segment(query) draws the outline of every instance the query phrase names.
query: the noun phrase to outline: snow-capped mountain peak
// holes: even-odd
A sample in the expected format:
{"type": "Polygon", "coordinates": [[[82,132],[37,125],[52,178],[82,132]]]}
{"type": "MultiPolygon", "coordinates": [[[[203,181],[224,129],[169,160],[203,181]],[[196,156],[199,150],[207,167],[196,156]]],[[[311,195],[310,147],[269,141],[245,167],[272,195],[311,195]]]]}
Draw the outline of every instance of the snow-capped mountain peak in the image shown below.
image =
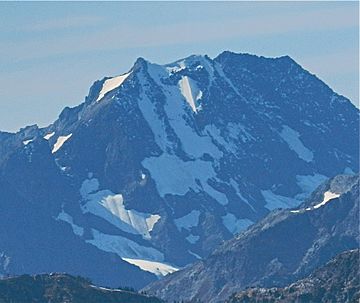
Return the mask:
{"type": "MultiPolygon", "coordinates": [[[[358,168],[358,146],[355,139],[358,131],[358,110],[345,98],[338,95],[316,77],[304,70],[290,58],[269,58],[225,52],[213,59],[206,56],[191,56],[162,66],[139,57],[128,73],[96,81],[91,88],[85,102],[73,108],[65,108],[54,123],[44,128],[28,127],[15,134],[0,134],[0,193],[9,200],[4,212],[24,210],[18,205],[31,204],[29,221],[20,222],[40,237],[26,239],[30,254],[36,254],[37,241],[43,241],[45,250],[64,246],[63,239],[69,243],[68,248],[79,250],[78,272],[102,281],[108,275],[99,275],[94,260],[98,258],[110,277],[106,284],[117,283],[117,273],[131,272],[130,276],[139,285],[155,278],[154,274],[169,272],[207,255],[221,242],[232,237],[277,208],[291,208],[296,210],[315,188],[329,177],[342,172],[356,172],[358,168]],[[59,237],[50,237],[38,231],[58,230],[59,237]]],[[[42,263],[44,270],[69,266],[70,260],[48,261],[42,263]]],[[[12,271],[19,272],[24,260],[9,248],[5,255],[12,255],[13,264],[12,271]]],[[[1,220],[14,228],[14,235],[18,232],[14,224],[5,217],[1,220]]]]}

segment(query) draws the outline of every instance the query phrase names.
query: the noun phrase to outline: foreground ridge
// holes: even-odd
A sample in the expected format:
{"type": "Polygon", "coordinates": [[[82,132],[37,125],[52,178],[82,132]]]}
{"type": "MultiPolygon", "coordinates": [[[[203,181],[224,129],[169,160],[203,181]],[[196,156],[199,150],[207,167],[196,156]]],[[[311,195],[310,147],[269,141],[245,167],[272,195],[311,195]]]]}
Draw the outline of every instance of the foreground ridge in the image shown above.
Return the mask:
{"type": "Polygon", "coordinates": [[[283,303],[287,302],[310,303],[323,303],[327,302],[340,303],[344,303],[359,302],[360,298],[360,286],[359,277],[360,273],[359,266],[359,249],[343,252],[330,261],[324,266],[318,269],[308,277],[283,288],[254,288],[243,291],[233,295],[226,303],[248,303],[271,302],[276,302],[283,303]]]}
{"type": "Polygon", "coordinates": [[[26,275],[0,280],[0,303],[45,303],[49,302],[54,303],[97,303],[101,302],[112,303],[161,303],[162,301],[153,297],[148,297],[129,290],[117,289],[112,289],[94,286],[86,279],[65,274],[55,273],[51,274],[44,274],[32,276],[26,275]]]}
{"type": "Polygon", "coordinates": [[[209,257],[149,285],[143,289],[156,296],[169,301],[180,299],[191,301],[197,300],[214,303],[223,302],[232,294],[248,287],[282,287],[305,277],[324,264],[341,252],[359,247],[359,176],[339,175],[322,184],[311,196],[309,200],[302,204],[296,212],[292,210],[279,210],[271,213],[259,222],[217,248],[209,257]],[[334,194],[330,200],[318,207],[314,207],[329,196],[329,192],[334,194]]]}

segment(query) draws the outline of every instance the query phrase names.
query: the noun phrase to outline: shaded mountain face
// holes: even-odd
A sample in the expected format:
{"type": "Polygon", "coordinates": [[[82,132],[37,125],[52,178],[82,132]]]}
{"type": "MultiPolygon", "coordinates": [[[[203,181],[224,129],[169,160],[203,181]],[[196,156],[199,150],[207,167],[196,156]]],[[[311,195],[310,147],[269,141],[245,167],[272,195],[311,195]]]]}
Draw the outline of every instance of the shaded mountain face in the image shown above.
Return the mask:
{"type": "Polygon", "coordinates": [[[161,303],[162,301],[153,297],[149,297],[130,291],[118,289],[111,289],[93,286],[90,282],[85,279],[64,274],[51,274],[49,275],[43,274],[41,275],[29,276],[27,275],[0,280],[0,302],[3,303],[56,303],[97,303],[101,302],[114,303],[161,303]]]}
{"type": "Polygon", "coordinates": [[[327,302],[342,303],[359,302],[360,298],[359,267],[359,249],[345,252],[337,256],[324,266],[316,271],[308,277],[302,280],[296,282],[284,288],[272,288],[268,289],[260,288],[255,288],[246,290],[232,296],[227,302],[232,303],[278,302],[317,303],[327,302]]]}
{"type": "Polygon", "coordinates": [[[359,177],[340,175],[328,181],[317,189],[308,201],[295,209],[274,211],[262,220],[234,238],[226,242],[214,251],[209,257],[148,286],[145,290],[159,297],[170,301],[175,300],[198,300],[206,302],[221,302],[225,300],[232,294],[247,287],[254,286],[264,287],[283,286],[306,276],[338,254],[346,250],[359,248],[359,177]]]}
{"type": "Polygon", "coordinates": [[[270,58],[224,52],[214,59],[204,56],[192,56],[167,65],[153,64],[139,58],[129,73],[95,82],[84,102],[75,108],[65,108],[55,122],[46,128],[29,126],[14,134],[0,132],[0,194],[1,272],[12,274],[63,271],[90,277],[96,283],[114,286],[119,284],[141,287],[150,281],[206,256],[224,240],[229,239],[276,208],[296,207],[326,178],[346,171],[350,173],[358,170],[358,110],[345,98],[339,95],[288,57],[270,58]]]}

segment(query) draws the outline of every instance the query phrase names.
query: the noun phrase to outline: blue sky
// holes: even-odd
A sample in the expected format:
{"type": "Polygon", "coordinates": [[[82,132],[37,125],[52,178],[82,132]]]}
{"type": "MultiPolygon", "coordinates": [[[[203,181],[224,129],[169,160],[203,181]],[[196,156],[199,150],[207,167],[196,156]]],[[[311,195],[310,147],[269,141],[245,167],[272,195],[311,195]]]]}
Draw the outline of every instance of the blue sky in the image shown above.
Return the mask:
{"type": "Polygon", "coordinates": [[[337,92],[349,98],[357,105],[359,100],[358,84],[359,80],[359,13],[358,2],[0,2],[0,130],[15,131],[26,125],[33,124],[44,126],[54,121],[64,107],[77,105],[83,101],[92,83],[97,79],[126,72],[140,56],[157,63],[167,63],[192,54],[207,54],[212,58],[224,50],[268,56],[289,55],[305,68],[319,77],[337,92]]]}

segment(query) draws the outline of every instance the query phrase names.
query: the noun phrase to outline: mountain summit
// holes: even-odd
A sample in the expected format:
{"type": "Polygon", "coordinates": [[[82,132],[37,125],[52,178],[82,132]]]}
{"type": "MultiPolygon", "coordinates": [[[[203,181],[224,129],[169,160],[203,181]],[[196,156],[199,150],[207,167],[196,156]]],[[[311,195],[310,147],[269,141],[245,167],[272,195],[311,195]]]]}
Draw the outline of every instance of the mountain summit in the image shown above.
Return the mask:
{"type": "Polygon", "coordinates": [[[65,108],[54,123],[44,128],[29,126],[16,133],[0,133],[0,235],[2,242],[0,249],[0,274],[12,274],[64,271],[89,277],[96,283],[114,286],[129,284],[140,287],[159,277],[207,256],[217,246],[278,208],[297,208],[323,180],[341,173],[353,173],[358,171],[358,134],[359,112],[349,100],[337,94],[315,76],[305,70],[289,57],[269,58],[225,52],[213,59],[206,56],[191,56],[166,65],[158,65],[139,58],[129,72],[113,77],[107,77],[94,83],[83,103],[73,108],[65,108]]]}

